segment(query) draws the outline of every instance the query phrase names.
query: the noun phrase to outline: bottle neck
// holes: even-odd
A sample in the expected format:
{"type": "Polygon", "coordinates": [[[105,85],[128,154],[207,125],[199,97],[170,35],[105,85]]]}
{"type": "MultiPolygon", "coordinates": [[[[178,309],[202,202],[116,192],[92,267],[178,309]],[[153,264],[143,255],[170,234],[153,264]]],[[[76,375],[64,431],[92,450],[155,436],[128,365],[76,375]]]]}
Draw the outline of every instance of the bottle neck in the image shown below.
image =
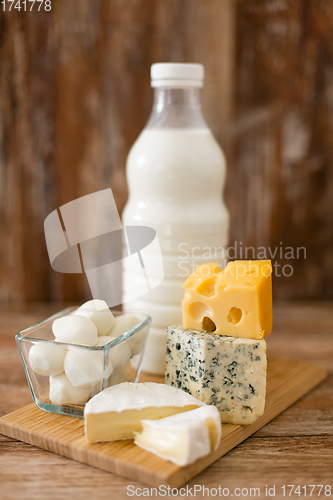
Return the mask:
{"type": "Polygon", "coordinates": [[[189,87],[184,88],[164,87],[159,87],[154,89],[154,102],[151,114],[146,127],[150,129],[173,128],[193,128],[208,129],[202,113],[200,95],[200,89],[189,87]]]}

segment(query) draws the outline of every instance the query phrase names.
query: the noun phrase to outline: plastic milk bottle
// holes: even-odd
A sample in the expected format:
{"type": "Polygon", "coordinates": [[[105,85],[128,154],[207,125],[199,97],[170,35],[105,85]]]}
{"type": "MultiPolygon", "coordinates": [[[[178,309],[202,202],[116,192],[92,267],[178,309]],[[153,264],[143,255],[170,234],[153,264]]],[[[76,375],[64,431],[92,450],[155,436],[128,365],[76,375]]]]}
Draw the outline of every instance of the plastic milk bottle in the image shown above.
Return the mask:
{"type": "MultiPolygon", "coordinates": [[[[164,268],[164,280],[153,290],[131,302],[126,302],[126,291],[135,286],[136,278],[129,267],[123,266],[123,301],[125,310],[139,309],[151,315],[152,324],[145,350],[142,369],[150,373],[164,374],[166,326],[182,323],[181,304],[184,294],[182,286],[187,276],[193,272],[197,265],[215,260],[221,265],[225,265],[225,251],[228,241],[229,215],[222,198],[226,169],[225,160],[222,150],[214,138],[202,115],[200,95],[204,77],[204,68],[201,64],[158,63],[151,66],[151,84],[155,92],[153,108],[148,123],[132,147],[127,160],[127,178],[129,189],[129,198],[123,213],[123,226],[135,225],[150,226],[156,230],[161,249],[164,268]]],[[[160,256],[152,253],[150,257],[150,270],[160,256]]]]}

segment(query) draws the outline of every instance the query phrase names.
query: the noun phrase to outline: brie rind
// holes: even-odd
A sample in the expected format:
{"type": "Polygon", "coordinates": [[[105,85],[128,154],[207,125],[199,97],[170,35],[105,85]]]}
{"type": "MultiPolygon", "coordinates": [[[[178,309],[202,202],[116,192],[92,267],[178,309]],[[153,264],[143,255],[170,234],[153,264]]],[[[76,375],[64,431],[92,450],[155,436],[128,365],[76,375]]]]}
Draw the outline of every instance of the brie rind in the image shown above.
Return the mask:
{"type": "Polygon", "coordinates": [[[217,448],[221,437],[221,422],[218,409],[214,406],[204,406],[185,413],[183,413],[157,420],[145,420],[141,422],[143,428],[142,432],[136,435],[135,439],[135,443],[144,449],[151,452],[160,457],[181,466],[187,465],[208,454],[217,448]]]}
{"type": "Polygon", "coordinates": [[[153,420],[188,411],[206,405],[194,397],[183,391],[167,385],[149,382],[143,383],[135,383],[125,382],[106,389],[95,396],[85,405],[84,413],[85,423],[85,430],[88,441],[92,443],[97,442],[134,438],[135,433],[142,430],[141,420],[153,420]]]}

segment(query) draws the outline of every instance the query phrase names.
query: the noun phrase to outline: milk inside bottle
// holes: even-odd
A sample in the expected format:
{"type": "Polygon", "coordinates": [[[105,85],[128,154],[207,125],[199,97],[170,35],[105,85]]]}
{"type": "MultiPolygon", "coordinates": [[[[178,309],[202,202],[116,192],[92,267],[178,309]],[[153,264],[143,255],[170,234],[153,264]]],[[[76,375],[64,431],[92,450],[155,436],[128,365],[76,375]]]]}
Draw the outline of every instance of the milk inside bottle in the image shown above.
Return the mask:
{"type": "MultiPolygon", "coordinates": [[[[187,276],[192,273],[197,265],[215,260],[223,267],[225,263],[225,251],[228,239],[229,216],[222,197],[226,169],[224,155],[203,118],[200,99],[200,92],[203,85],[204,69],[202,65],[158,63],[151,66],[151,84],[154,89],[154,104],[148,123],[130,150],[127,161],[127,177],[129,196],[123,215],[123,226],[139,225],[152,227],[156,230],[163,258],[164,278],[156,288],[135,300],[126,301],[140,278],[128,263],[123,266],[123,309],[128,310],[141,310],[152,316],[152,324],[145,350],[142,369],[150,373],[164,374],[166,326],[182,323],[181,304],[184,294],[182,286],[187,276]]],[[[161,255],[153,252],[149,256],[149,268],[152,273],[161,255]]]]}

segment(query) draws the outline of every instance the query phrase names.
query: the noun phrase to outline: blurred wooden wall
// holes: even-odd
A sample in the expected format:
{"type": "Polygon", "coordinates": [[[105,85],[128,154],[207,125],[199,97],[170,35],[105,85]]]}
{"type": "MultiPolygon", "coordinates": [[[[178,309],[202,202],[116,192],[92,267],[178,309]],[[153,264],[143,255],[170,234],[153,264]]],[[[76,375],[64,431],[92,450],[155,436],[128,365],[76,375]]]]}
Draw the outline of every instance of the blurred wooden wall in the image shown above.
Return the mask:
{"type": "Polygon", "coordinates": [[[229,183],[230,191],[229,204],[233,217],[233,238],[255,246],[271,246],[273,250],[281,247],[306,247],[306,259],[291,261],[283,257],[278,259],[278,264],[285,265],[292,264],[294,269],[293,276],[275,279],[275,295],[282,298],[327,298],[333,296],[333,2],[329,0],[269,0],[251,1],[239,0],[237,11],[237,50],[235,80],[235,115],[232,141],[234,149],[233,166],[230,170],[229,183]]]}
{"type": "MultiPolygon", "coordinates": [[[[90,295],[83,276],[58,274],[51,269],[46,250],[43,229],[44,218],[56,208],[76,198],[111,186],[120,211],[126,202],[125,160],[129,149],[147,120],[152,102],[152,92],[149,86],[149,66],[158,61],[205,63],[206,77],[203,99],[206,118],[227,154],[229,167],[225,193],[231,215],[230,244],[259,247],[306,246],[307,258],[292,261],[294,272],[290,278],[275,278],[275,297],[286,298],[327,298],[333,295],[333,1],[327,0],[52,0],[52,12],[0,12],[0,302],[48,300],[82,300],[90,295]]],[[[280,265],[291,263],[278,254],[276,261],[280,265]]]]}

